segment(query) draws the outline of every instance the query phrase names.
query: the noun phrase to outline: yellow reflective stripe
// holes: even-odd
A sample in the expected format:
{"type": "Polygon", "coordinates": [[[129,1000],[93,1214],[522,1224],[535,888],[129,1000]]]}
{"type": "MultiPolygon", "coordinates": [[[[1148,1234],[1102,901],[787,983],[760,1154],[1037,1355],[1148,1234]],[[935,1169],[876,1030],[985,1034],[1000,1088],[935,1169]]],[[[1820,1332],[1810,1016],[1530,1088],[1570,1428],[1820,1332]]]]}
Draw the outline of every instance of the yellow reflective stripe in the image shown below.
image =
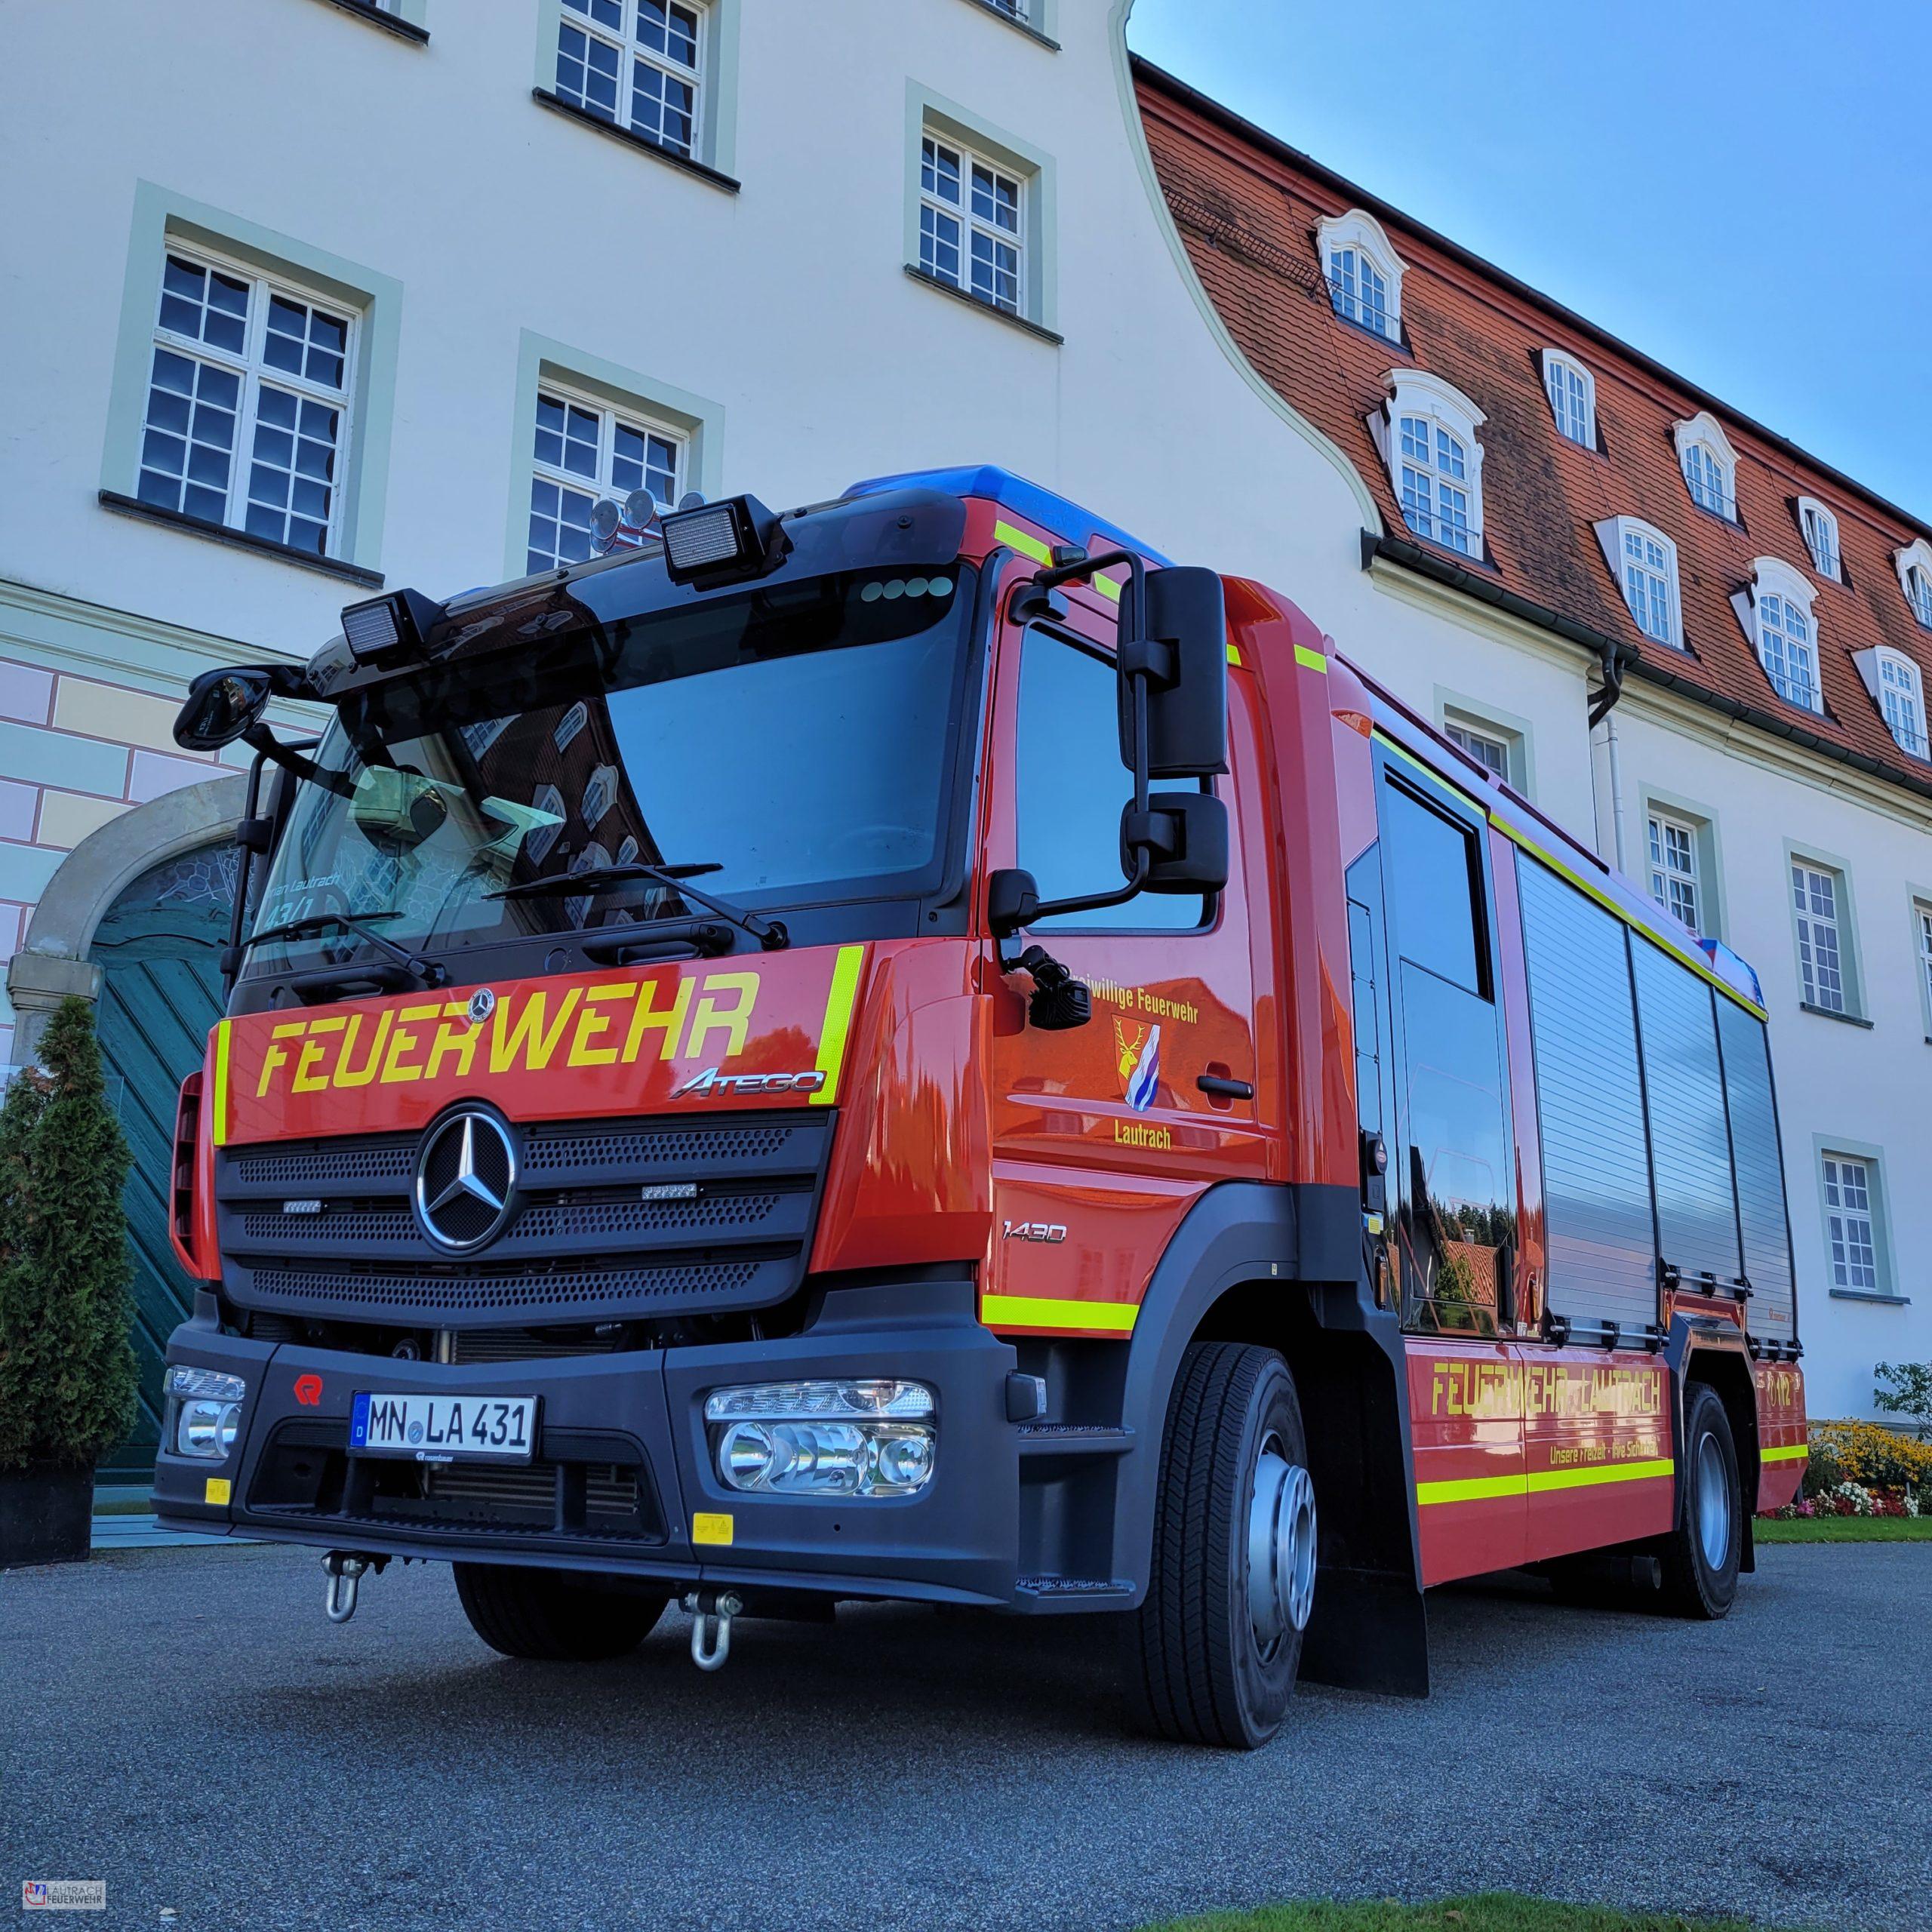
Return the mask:
{"type": "Polygon", "coordinates": [[[809,1104],[830,1104],[836,1100],[855,1000],[859,976],[866,948],[862,943],[840,946],[835,961],[816,1064],[824,1080],[818,1090],[810,1096],[809,1104]]]}
{"type": "Polygon", "coordinates": [[[1761,1460],[1766,1463],[1785,1461],[1806,1458],[1808,1455],[1808,1444],[1800,1444],[1763,1449],[1761,1452],[1761,1460]]]}
{"type": "Polygon", "coordinates": [[[994,528],[995,542],[1002,543],[1042,565],[1051,564],[1051,550],[1047,544],[1003,521],[996,521],[994,528]]]}
{"type": "Polygon", "coordinates": [[[1377,729],[1373,734],[1374,740],[1457,804],[1480,811],[1483,808],[1434,768],[1423,761],[1395,740],[1377,729]]]}
{"type": "Polygon", "coordinates": [[[1122,593],[1122,586],[1117,581],[1103,576],[1097,575],[1091,580],[1094,589],[1105,598],[1116,603],[1120,601],[1122,593]]]}
{"type": "Polygon", "coordinates": [[[1072,1328],[1128,1334],[1132,1331],[1138,1314],[1137,1306],[1124,1303],[987,1294],[982,1298],[981,1318],[984,1325],[996,1330],[1019,1328],[1072,1328]]]}
{"type": "Polygon", "coordinates": [[[1675,1464],[1670,1458],[1666,1458],[1617,1463],[1592,1468],[1546,1471],[1532,1473],[1527,1479],[1527,1489],[1532,1494],[1675,1475],[1675,1464]]]}
{"type": "Polygon", "coordinates": [[[1325,675],[1328,669],[1328,661],[1324,654],[1297,644],[1294,649],[1297,663],[1303,668],[1325,675]]]}
{"type": "Polygon", "coordinates": [[[211,1109],[212,1143],[218,1148],[227,1144],[230,1023],[226,1018],[218,1022],[214,1030],[214,1091],[211,1109]]]}
{"type": "Polygon", "coordinates": [[[1761,1021],[1767,1021],[1768,1013],[1712,971],[1701,959],[1647,926],[1641,924],[1629,910],[1546,850],[1526,832],[1491,813],[1488,821],[1509,839],[1559,875],[1635,931],[1684,965],[1761,1021]]]}
{"type": "Polygon", "coordinates": [[[1546,1471],[1528,1474],[1417,1483],[1417,1500],[1420,1505],[1497,1499],[1674,1475],[1675,1464],[1669,1458],[1618,1463],[1592,1468],[1546,1471]]]}
{"type": "Polygon", "coordinates": [[[1226,648],[1226,661],[1231,667],[1241,668],[1243,661],[1238,650],[1236,646],[1231,643],[1226,648]]]}
{"type": "Polygon", "coordinates": [[[1520,1475],[1495,1477],[1417,1483],[1417,1502],[1422,1505],[1523,1496],[1527,1491],[1526,1478],[1520,1475]]]}

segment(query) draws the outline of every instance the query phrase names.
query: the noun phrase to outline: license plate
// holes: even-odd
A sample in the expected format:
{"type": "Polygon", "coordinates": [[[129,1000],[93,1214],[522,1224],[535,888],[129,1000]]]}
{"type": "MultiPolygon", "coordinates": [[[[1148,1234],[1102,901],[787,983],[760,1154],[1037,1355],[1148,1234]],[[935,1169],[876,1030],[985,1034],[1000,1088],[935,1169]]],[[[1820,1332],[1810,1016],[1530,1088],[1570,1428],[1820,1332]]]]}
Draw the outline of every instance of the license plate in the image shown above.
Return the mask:
{"type": "Polygon", "coordinates": [[[349,1447],[358,1453],[409,1457],[421,1460],[478,1460],[527,1463],[534,1454],[538,1399],[534,1396],[361,1393],[353,1394],[349,1447]]]}

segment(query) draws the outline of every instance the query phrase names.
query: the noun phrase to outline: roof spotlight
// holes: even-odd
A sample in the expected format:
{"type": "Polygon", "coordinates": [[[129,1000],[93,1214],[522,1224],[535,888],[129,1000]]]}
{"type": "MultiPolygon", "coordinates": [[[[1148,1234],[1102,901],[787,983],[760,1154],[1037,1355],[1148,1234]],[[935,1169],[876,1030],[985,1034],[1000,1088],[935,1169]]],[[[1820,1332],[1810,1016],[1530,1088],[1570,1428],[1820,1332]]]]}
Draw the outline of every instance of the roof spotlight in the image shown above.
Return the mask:
{"type": "Polygon", "coordinates": [[[602,555],[639,547],[655,528],[657,512],[655,500],[647,488],[631,491],[620,502],[613,498],[601,498],[589,512],[592,549],[602,555]]]}

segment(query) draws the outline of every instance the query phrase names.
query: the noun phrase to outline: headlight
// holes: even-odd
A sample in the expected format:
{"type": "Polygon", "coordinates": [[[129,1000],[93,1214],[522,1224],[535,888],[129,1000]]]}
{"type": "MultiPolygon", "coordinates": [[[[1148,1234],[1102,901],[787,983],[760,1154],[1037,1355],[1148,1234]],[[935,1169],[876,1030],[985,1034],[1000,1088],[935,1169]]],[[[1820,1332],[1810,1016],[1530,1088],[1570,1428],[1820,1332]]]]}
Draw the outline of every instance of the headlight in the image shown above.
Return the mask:
{"type": "Polygon", "coordinates": [[[706,1401],[706,1415],[719,1477],[729,1487],[744,1492],[831,1496],[907,1496],[930,1481],[936,1457],[934,1392],[923,1383],[888,1380],[823,1380],[746,1386],[714,1391],[706,1401]]]}
{"type": "Polygon", "coordinates": [[[224,1459],[232,1449],[238,1429],[241,1405],[198,1398],[182,1403],[177,1424],[175,1446],[178,1453],[189,1457],[217,1460],[224,1459]]]}
{"type": "Polygon", "coordinates": [[[177,1365],[168,1369],[165,1380],[165,1393],[181,1398],[205,1397],[225,1402],[239,1402],[246,1398],[246,1383],[242,1377],[199,1367],[177,1365]]]}
{"type": "Polygon", "coordinates": [[[174,1414],[169,1440],[176,1454],[203,1460],[223,1460],[232,1451],[238,1433],[242,1405],[248,1394],[245,1380],[237,1375],[195,1366],[177,1365],[168,1369],[164,1386],[174,1414]]]}

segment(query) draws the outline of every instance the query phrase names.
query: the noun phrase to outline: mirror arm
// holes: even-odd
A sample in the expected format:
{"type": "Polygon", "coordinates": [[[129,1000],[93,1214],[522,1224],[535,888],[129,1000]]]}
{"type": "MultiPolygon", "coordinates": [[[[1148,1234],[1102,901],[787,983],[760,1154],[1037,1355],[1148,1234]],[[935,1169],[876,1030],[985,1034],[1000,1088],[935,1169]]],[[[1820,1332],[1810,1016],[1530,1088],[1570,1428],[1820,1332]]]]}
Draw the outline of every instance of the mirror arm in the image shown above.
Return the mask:
{"type": "Polygon", "coordinates": [[[340,774],[328,771],[303,754],[303,748],[313,746],[320,741],[313,738],[288,743],[277,739],[267,725],[257,722],[241,734],[241,742],[246,743],[261,758],[272,761],[292,774],[298,780],[317,784],[346,798],[353,796],[354,786],[340,774]]]}
{"type": "MultiPolygon", "coordinates": [[[[254,850],[241,839],[238,827],[237,842],[239,850],[228,943],[220,955],[220,967],[225,997],[232,993],[242,957],[242,941],[253,866],[254,850]]],[[[261,776],[266,755],[258,749],[248,770],[242,824],[252,825],[258,820],[261,776]]]]}

